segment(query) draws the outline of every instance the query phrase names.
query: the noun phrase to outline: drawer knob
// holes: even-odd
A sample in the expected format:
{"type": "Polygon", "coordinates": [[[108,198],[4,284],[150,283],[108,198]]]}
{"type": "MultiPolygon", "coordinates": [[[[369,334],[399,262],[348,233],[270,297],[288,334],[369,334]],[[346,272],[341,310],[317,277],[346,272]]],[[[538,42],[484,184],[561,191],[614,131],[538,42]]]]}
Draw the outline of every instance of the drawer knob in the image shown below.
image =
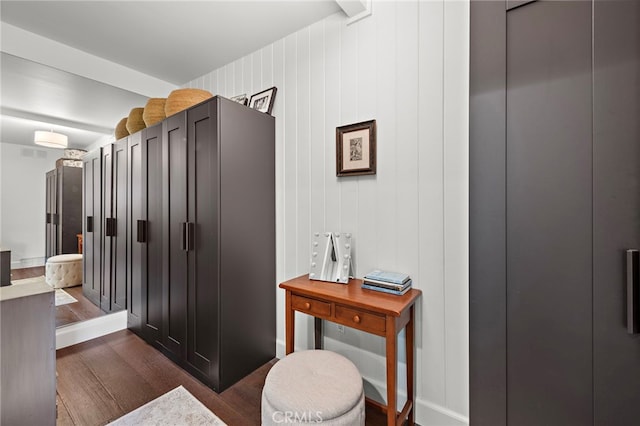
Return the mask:
{"type": "Polygon", "coordinates": [[[311,306],[309,302],[305,302],[304,306],[306,310],[307,309],[310,309],[310,305],[311,306]]]}
{"type": "Polygon", "coordinates": [[[357,315],[356,314],[353,318],[353,321],[356,323],[360,323],[361,320],[359,316],[357,315]]]}

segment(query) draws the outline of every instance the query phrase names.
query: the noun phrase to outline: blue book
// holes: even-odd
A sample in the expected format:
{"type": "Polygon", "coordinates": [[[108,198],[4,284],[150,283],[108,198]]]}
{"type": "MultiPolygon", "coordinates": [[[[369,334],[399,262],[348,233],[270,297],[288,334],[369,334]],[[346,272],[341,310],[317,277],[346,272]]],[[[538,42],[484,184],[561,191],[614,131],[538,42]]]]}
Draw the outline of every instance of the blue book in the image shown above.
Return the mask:
{"type": "Polygon", "coordinates": [[[365,289],[381,292],[396,295],[402,295],[409,291],[411,288],[411,286],[408,286],[402,290],[399,291],[386,288],[367,284],[362,284],[362,288],[365,289]]]}
{"type": "Polygon", "coordinates": [[[365,279],[371,279],[371,280],[387,282],[395,284],[403,284],[410,279],[408,274],[378,270],[374,270],[364,276],[365,279]]]}
{"type": "Polygon", "coordinates": [[[365,278],[362,283],[366,284],[371,285],[379,287],[383,287],[398,291],[400,291],[407,287],[412,285],[412,279],[407,280],[404,284],[396,284],[388,282],[370,279],[371,278],[365,278]]]}

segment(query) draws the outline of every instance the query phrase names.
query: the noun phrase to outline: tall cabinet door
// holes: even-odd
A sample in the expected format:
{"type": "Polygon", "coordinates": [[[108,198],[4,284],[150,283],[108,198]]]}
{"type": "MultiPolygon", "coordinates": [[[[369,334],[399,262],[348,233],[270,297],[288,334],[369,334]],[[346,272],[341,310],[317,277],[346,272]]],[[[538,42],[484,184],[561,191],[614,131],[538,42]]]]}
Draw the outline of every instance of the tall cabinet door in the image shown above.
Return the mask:
{"type": "Polygon", "coordinates": [[[161,141],[162,125],[158,124],[130,136],[128,157],[129,167],[129,188],[128,221],[129,225],[128,266],[127,274],[129,287],[128,327],[150,342],[160,342],[162,325],[162,176],[162,146],[161,141]]]}
{"type": "Polygon", "coordinates": [[[144,161],[142,146],[142,132],[138,132],[128,137],[128,171],[129,181],[127,219],[130,229],[127,240],[127,280],[129,284],[128,289],[127,327],[138,334],[141,334],[142,305],[141,301],[142,295],[142,270],[144,269],[143,250],[146,228],[145,217],[143,213],[144,193],[142,182],[142,166],[144,161]]]}
{"type": "MultiPolygon", "coordinates": [[[[640,1],[595,1],[594,6],[594,83],[593,190],[593,241],[594,253],[593,276],[593,297],[594,425],[627,425],[640,423],[640,335],[627,333],[627,303],[631,295],[626,292],[626,249],[640,249],[640,1]]],[[[640,300],[635,294],[635,304],[640,300]]]]}
{"type": "Polygon", "coordinates": [[[507,214],[507,353],[508,423],[516,425],[591,424],[592,359],[591,355],[592,261],[591,172],[592,168],[591,73],[591,3],[586,1],[560,2],[539,1],[511,10],[507,14],[507,214]]]}
{"type": "Polygon", "coordinates": [[[102,221],[101,203],[102,199],[102,186],[101,182],[102,174],[102,149],[86,154],[83,158],[83,231],[83,295],[99,307],[100,301],[101,263],[102,221]]]}
{"type": "Polygon", "coordinates": [[[145,233],[142,248],[141,291],[142,334],[149,342],[161,342],[162,338],[161,332],[162,328],[163,272],[163,215],[162,136],[162,123],[148,128],[142,132],[142,148],[141,193],[142,197],[141,212],[144,221],[145,233]]]}
{"type": "Polygon", "coordinates": [[[113,155],[112,188],[112,216],[114,219],[112,228],[111,281],[111,302],[110,311],[117,311],[126,309],[127,305],[127,238],[128,230],[127,221],[128,165],[127,161],[128,141],[128,137],[114,143],[113,155]]]}
{"type": "Polygon", "coordinates": [[[216,310],[219,305],[219,222],[218,218],[219,200],[219,165],[218,158],[219,148],[217,134],[217,101],[211,101],[188,110],[188,221],[187,226],[188,274],[187,361],[209,380],[210,376],[217,371],[219,356],[218,316],[216,310]]]}
{"type": "Polygon", "coordinates": [[[186,111],[174,115],[166,119],[163,123],[163,200],[163,220],[164,228],[163,237],[164,241],[163,248],[163,312],[162,343],[169,351],[182,358],[185,354],[187,294],[187,230],[188,226],[187,205],[188,198],[187,167],[186,111]]]}
{"type": "Polygon", "coordinates": [[[100,292],[100,301],[99,305],[104,312],[111,312],[111,279],[112,271],[111,267],[112,257],[113,236],[115,233],[112,211],[113,157],[114,145],[108,145],[102,149],[102,177],[101,181],[102,185],[102,220],[103,218],[101,255],[102,273],[100,292]]]}
{"type": "Polygon", "coordinates": [[[57,233],[56,226],[57,220],[56,211],[57,173],[56,169],[46,173],[46,177],[45,224],[45,258],[48,258],[57,254],[57,233]]]}

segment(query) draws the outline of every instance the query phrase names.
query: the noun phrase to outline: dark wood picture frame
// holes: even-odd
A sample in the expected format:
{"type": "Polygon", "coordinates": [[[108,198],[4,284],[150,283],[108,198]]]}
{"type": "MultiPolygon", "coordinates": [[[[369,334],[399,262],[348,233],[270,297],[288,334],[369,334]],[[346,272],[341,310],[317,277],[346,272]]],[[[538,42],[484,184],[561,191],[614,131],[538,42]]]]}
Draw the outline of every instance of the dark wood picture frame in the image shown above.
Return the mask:
{"type": "Polygon", "coordinates": [[[271,115],[277,89],[275,86],[270,88],[252,95],[249,100],[248,106],[253,109],[256,109],[264,113],[271,115]]]}
{"type": "Polygon", "coordinates": [[[376,174],[376,120],[371,120],[343,126],[336,127],[336,173],[337,177],[344,176],[369,175],[376,174]]]}

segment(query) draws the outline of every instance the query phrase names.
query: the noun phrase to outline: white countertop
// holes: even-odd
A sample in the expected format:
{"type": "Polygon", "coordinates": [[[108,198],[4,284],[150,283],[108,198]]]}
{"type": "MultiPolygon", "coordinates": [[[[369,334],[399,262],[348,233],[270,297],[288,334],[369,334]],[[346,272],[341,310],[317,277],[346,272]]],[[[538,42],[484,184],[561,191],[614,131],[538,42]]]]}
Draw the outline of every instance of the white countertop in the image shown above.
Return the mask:
{"type": "Polygon", "coordinates": [[[43,281],[36,282],[14,285],[0,287],[0,302],[8,300],[31,296],[34,295],[46,293],[53,293],[55,290],[43,281]]]}

